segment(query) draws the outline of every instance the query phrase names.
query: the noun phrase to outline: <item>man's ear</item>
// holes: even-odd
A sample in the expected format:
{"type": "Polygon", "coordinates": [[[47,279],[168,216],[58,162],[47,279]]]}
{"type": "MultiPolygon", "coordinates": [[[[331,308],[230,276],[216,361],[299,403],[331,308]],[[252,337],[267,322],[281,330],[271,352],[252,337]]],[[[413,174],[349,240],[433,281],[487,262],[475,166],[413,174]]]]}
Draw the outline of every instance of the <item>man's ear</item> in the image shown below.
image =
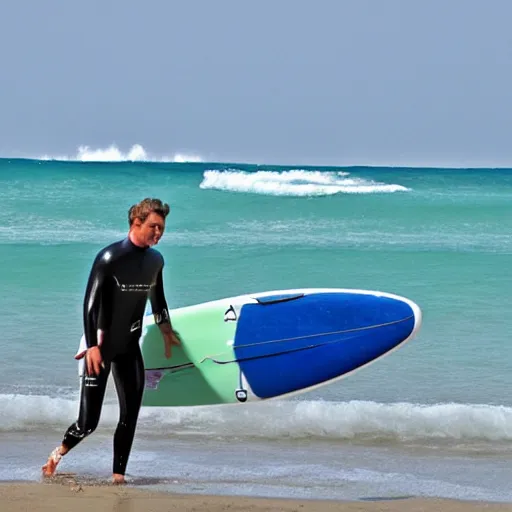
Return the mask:
{"type": "Polygon", "coordinates": [[[141,219],[137,218],[135,218],[132,224],[132,227],[136,227],[139,228],[142,224],[142,223],[141,219]]]}

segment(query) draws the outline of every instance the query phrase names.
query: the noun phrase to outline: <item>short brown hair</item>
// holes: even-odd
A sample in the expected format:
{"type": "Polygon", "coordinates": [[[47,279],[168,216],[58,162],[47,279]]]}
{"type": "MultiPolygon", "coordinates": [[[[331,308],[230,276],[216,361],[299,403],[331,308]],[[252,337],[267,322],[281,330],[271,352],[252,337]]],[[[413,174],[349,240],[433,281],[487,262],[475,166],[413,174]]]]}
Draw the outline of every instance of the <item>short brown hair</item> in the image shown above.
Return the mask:
{"type": "Polygon", "coordinates": [[[150,213],[155,213],[159,215],[165,219],[170,211],[170,207],[167,203],[163,203],[160,199],[152,198],[146,198],[136,204],[131,206],[129,210],[128,215],[129,225],[131,226],[136,218],[140,219],[143,223],[146,220],[150,213]]]}

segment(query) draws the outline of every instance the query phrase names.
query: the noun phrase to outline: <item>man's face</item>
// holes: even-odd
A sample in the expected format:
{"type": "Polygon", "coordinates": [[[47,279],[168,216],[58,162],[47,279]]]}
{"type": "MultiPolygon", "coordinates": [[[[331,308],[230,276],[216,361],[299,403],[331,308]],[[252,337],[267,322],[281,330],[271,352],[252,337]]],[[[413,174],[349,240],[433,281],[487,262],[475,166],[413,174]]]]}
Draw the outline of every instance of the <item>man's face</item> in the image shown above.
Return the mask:
{"type": "Polygon", "coordinates": [[[137,237],[143,244],[150,247],[156,245],[159,241],[163,234],[165,229],[165,221],[158,213],[151,212],[144,222],[141,222],[140,219],[135,219],[134,223],[137,237]]]}

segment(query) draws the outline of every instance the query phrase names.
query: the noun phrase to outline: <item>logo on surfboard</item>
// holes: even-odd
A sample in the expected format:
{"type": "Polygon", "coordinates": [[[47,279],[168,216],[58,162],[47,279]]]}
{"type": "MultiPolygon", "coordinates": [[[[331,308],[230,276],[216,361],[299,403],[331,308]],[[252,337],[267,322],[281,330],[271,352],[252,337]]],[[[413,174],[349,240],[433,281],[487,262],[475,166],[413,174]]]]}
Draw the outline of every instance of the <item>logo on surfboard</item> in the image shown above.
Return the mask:
{"type": "Polygon", "coordinates": [[[224,314],[224,320],[225,322],[232,321],[236,321],[237,319],[237,315],[235,310],[231,304],[227,311],[224,314]]]}

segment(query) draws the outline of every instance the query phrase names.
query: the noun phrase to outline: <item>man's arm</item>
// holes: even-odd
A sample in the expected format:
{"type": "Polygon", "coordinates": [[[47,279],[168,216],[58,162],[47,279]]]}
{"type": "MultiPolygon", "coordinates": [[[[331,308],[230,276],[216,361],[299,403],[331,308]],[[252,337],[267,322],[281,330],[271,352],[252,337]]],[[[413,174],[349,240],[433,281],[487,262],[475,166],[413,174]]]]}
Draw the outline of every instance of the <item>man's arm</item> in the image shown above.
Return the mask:
{"type": "Polygon", "coordinates": [[[155,285],[152,289],[150,296],[150,300],[155,322],[159,327],[164,339],[165,351],[166,358],[171,358],[171,346],[180,344],[177,333],[173,329],[164,292],[163,279],[163,265],[158,274],[155,285]]]}
{"type": "Polygon", "coordinates": [[[171,326],[167,303],[165,297],[163,282],[163,266],[158,273],[155,285],[151,290],[150,299],[152,310],[155,322],[161,329],[164,328],[169,329],[166,325],[171,326]]]}
{"type": "Polygon", "coordinates": [[[107,321],[105,307],[102,300],[103,288],[107,272],[107,265],[103,257],[99,255],[94,262],[89,277],[83,304],[83,314],[84,332],[87,348],[101,346],[107,321]]]}
{"type": "Polygon", "coordinates": [[[107,320],[107,316],[102,299],[106,274],[106,262],[99,254],[93,264],[89,277],[84,299],[83,310],[84,334],[83,339],[85,347],[80,343],[79,352],[75,355],[75,359],[79,360],[85,357],[87,375],[99,374],[103,365],[103,360],[100,348],[104,340],[105,328],[104,324],[107,320]]]}

